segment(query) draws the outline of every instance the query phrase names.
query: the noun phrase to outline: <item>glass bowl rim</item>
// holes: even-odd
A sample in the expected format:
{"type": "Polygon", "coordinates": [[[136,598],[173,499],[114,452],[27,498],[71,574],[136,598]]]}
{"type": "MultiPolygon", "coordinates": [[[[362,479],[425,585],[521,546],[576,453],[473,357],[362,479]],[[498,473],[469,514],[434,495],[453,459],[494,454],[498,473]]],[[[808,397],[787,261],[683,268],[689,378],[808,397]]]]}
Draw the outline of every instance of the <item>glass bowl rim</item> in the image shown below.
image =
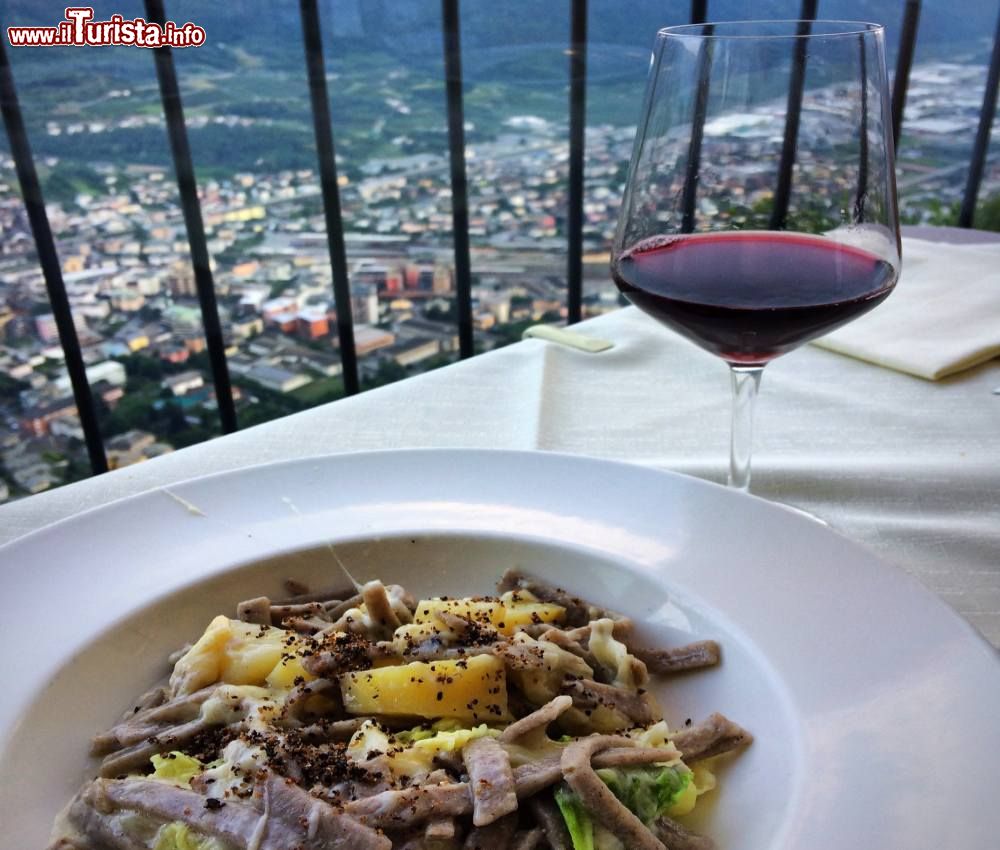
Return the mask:
{"type": "Polygon", "coordinates": [[[729,40],[742,39],[806,39],[835,38],[884,33],[884,24],[854,20],[828,19],[756,19],[736,21],[708,21],[704,23],[674,25],[658,29],[657,38],[661,40],[668,38],[691,38],[729,40]],[[749,29],[780,24],[799,25],[842,25],[842,29],[826,32],[789,33],[775,34],[756,32],[718,32],[717,28],[749,29]],[[703,33],[704,27],[714,27],[710,33],[703,33]]]}

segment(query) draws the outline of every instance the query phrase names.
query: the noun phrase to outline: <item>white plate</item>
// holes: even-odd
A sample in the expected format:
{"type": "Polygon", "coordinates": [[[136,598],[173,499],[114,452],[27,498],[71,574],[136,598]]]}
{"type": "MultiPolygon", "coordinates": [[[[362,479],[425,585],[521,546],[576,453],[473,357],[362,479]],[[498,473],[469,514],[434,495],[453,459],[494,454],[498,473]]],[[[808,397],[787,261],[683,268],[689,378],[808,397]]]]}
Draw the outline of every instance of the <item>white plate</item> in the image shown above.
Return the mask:
{"type": "Polygon", "coordinates": [[[4,604],[3,693],[0,716],[0,848],[18,850],[44,846],[52,818],[87,774],[87,738],[113,721],[129,700],[164,674],[166,653],[198,635],[213,613],[231,612],[238,599],[279,591],[281,579],[290,575],[319,583],[338,573],[329,542],[358,577],[399,581],[418,593],[483,592],[509,566],[521,566],[639,619],[648,642],[676,643],[710,635],[722,641],[725,661],[718,669],[674,678],[660,695],[673,724],[718,710],[749,727],[757,741],[722,771],[719,789],[696,823],[731,850],[879,848],[995,850],[1000,829],[1000,664],[995,653],[957,615],[911,580],[831,531],[781,508],[698,480],[608,462],[539,453],[416,451],[331,456],[216,475],[131,498],[67,520],[0,549],[4,604]]]}

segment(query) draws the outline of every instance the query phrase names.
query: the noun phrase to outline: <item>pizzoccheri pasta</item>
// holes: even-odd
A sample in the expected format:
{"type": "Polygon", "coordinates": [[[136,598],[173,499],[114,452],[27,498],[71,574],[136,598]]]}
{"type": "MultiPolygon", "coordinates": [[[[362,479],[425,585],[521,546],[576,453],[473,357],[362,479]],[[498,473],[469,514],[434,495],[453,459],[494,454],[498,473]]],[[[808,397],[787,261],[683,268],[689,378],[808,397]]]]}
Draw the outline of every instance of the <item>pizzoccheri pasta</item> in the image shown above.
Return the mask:
{"type": "Polygon", "coordinates": [[[371,580],[357,591],[311,593],[294,582],[295,596],[279,604],[263,596],[238,604],[236,618],[216,616],[196,642],[176,655],[169,681],[140,698],[113,728],[93,739],[93,754],[101,758],[97,778],[87,782],[56,821],[49,850],[395,850],[536,850],[704,850],[714,844],[681,824],[701,796],[715,788],[714,760],[751,742],[750,734],[720,714],[671,730],[649,685],[652,678],[718,664],[720,647],[710,639],[664,650],[637,646],[632,621],[518,571],[507,571],[493,597],[414,599],[404,588],[371,580]]]}

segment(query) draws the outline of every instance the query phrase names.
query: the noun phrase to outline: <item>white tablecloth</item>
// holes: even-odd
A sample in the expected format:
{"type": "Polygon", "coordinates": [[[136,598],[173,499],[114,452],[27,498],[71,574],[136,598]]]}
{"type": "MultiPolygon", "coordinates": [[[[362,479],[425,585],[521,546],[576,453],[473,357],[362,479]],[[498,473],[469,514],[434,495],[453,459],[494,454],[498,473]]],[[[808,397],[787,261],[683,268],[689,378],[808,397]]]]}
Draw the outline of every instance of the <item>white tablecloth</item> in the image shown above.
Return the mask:
{"type": "MultiPolygon", "coordinates": [[[[490,447],[563,451],[630,461],[722,481],[727,462],[730,387],[725,365],[630,308],[579,325],[581,332],[614,340],[614,349],[593,355],[532,339],[413,379],[276,421],[0,508],[0,544],[77,512],[152,488],[203,474],[275,460],[336,452],[404,447],[490,447]]],[[[806,509],[912,574],[974,624],[995,645],[1000,647],[1000,397],[990,391],[1000,385],[1000,359],[935,384],[808,346],[767,367],[758,404],[752,492],[806,509]]]]}

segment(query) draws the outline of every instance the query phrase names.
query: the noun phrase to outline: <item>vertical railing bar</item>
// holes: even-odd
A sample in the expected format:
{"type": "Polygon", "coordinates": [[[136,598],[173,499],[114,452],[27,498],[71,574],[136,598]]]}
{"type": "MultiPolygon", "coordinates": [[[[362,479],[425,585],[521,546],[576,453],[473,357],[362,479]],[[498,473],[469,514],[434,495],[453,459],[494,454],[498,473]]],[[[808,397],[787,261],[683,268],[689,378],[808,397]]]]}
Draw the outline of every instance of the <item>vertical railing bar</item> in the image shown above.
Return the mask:
{"type": "MultiPolygon", "coordinates": [[[[786,223],[788,208],[790,200],[796,154],[797,140],[804,89],[807,49],[807,39],[801,37],[796,39],[795,43],[787,103],[785,128],[777,182],[769,227],[773,230],[783,229],[786,223]]],[[[798,36],[808,35],[812,30],[811,22],[816,19],[818,0],[802,0],[800,19],[796,32],[798,36]]]]}
{"type": "Polygon", "coordinates": [[[442,28],[447,102],[453,230],[460,357],[465,358],[474,354],[471,301],[471,267],[469,241],[468,200],[465,155],[463,92],[461,61],[460,26],[458,0],[442,0],[442,28]]]}
{"type": "Polygon", "coordinates": [[[354,335],[352,307],[336,163],[318,8],[316,0],[300,0],[300,8],[321,188],[337,318],[337,326],[345,394],[352,395],[359,392],[359,375],[354,335]]]}
{"type": "Polygon", "coordinates": [[[580,321],[582,317],[582,263],[585,130],[586,118],[586,77],[588,0],[573,0],[571,10],[570,83],[569,122],[569,174],[567,230],[568,235],[567,282],[567,304],[568,322],[572,324],[580,321]]]}
{"type": "Polygon", "coordinates": [[[910,75],[914,54],[922,0],[906,0],[900,38],[892,95],[892,123],[894,148],[897,152],[901,136],[904,112],[910,75]]]}
{"type": "MultiPolygon", "coordinates": [[[[162,46],[153,49],[155,65],[190,251],[194,276],[219,413],[222,433],[230,433],[237,430],[237,421],[225,351],[225,344],[220,323],[209,256],[179,88],[170,46],[162,46]]],[[[144,0],[147,18],[163,27],[165,21],[163,0],[144,0]]]]}
{"type": "Polygon", "coordinates": [[[96,474],[106,472],[108,467],[98,421],[58,257],[17,95],[12,72],[4,45],[0,39],[0,104],[13,158],[49,299],[61,343],[92,470],[96,474]]]}
{"type": "Polygon", "coordinates": [[[706,23],[707,19],[707,0],[691,0],[690,11],[690,24],[696,24],[706,23]]]}
{"type": "MultiPolygon", "coordinates": [[[[681,202],[682,218],[681,233],[690,233],[694,231],[696,220],[696,206],[704,128],[707,115],[712,60],[714,51],[714,43],[710,38],[706,38],[699,46],[698,67],[698,84],[693,111],[691,135],[689,142],[681,202]]],[[[707,37],[714,33],[714,24],[705,24],[702,29],[702,34],[707,37]]]]}
{"type": "Polygon", "coordinates": [[[984,170],[991,132],[997,108],[998,83],[1000,83],[1000,17],[998,17],[991,58],[980,117],[958,223],[960,227],[969,228],[973,226],[976,205],[984,170]]]}
{"type": "Polygon", "coordinates": [[[868,83],[867,44],[865,34],[860,34],[858,38],[860,52],[859,57],[861,108],[859,136],[859,161],[858,180],[854,205],[853,218],[854,223],[862,223],[865,219],[864,209],[867,197],[869,169],[869,136],[868,83]]]}

